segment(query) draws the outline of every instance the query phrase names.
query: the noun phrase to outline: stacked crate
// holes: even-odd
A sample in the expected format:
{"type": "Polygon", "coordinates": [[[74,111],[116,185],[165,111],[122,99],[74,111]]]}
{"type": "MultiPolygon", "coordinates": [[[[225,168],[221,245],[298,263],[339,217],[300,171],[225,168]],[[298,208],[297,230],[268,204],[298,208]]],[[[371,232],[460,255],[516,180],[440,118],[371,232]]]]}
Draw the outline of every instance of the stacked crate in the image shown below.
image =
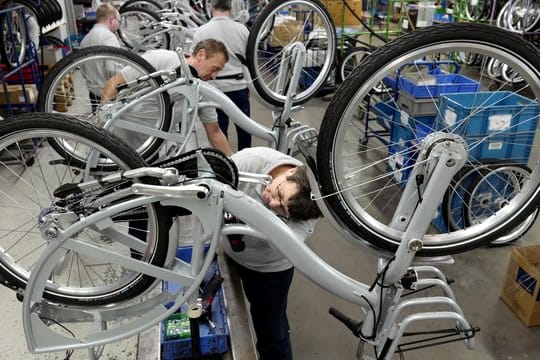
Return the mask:
{"type": "MultiPolygon", "coordinates": [[[[435,124],[436,128],[460,135],[468,143],[469,155],[469,161],[476,163],[485,162],[498,163],[527,164],[530,156],[538,123],[538,117],[540,112],[537,102],[512,92],[500,91],[496,92],[484,92],[448,94],[441,96],[439,106],[440,111],[435,124]]],[[[508,182],[500,182],[489,181],[480,192],[487,199],[500,196],[504,188],[508,186],[508,182]]],[[[465,205],[456,203],[456,199],[464,199],[464,194],[473,190],[468,188],[473,185],[472,176],[462,179],[460,189],[450,189],[458,192],[457,196],[448,198],[453,199],[451,209],[460,209],[465,205]]],[[[434,226],[441,232],[451,230],[443,211],[439,211],[433,221],[434,226]]],[[[457,211],[454,219],[460,227],[466,224],[463,218],[465,210],[457,211]]],[[[446,202],[442,206],[449,207],[446,202]]]]}
{"type": "Polygon", "coordinates": [[[487,92],[448,94],[441,97],[439,106],[440,110],[437,120],[437,127],[462,136],[469,145],[469,160],[475,160],[493,159],[510,160],[515,163],[527,164],[530,155],[538,123],[539,109],[537,102],[515,93],[504,91],[487,92]]]}
{"type": "Polygon", "coordinates": [[[404,185],[409,177],[416,158],[416,144],[430,132],[434,130],[438,106],[438,100],[443,94],[467,92],[474,92],[480,90],[480,84],[469,78],[459,74],[444,74],[437,68],[432,68],[429,73],[415,74],[399,74],[395,83],[397,98],[398,110],[394,115],[390,135],[390,145],[389,150],[390,156],[389,165],[394,174],[394,179],[401,184],[404,185]]]}

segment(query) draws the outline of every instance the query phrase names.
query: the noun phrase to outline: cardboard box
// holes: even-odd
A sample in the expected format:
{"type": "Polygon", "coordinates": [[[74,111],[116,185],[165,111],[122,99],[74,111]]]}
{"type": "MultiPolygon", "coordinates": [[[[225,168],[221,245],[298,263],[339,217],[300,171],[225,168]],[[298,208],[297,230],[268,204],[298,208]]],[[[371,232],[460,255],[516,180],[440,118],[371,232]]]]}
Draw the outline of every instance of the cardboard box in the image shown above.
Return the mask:
{"type": "Polygon", "coordinates": [[[27,96],[26,100],[23,91],[22,85],[7,85],[7,94],[0,94],[0,105],[7,105],[7,101],[6,96],[10,97],[9,98],[10,104],[24,104],[27,100],[29,104],[30,103],[35,103],[37,100],[37,96],[38,92],[35,84],[25,84],[25,89],[27,96]]]}
{"type": "Polygon", "coordinates": [[[51,45],[47,45],[43,47],[43,61],[42,65],[52,66],[54,65],[63,58],[63,55],[62,48],[51,45]]]}
{"type": "Polygon", "coordinates": [[[506,303],[519,319],[521,319],[526,326],[536,326],[540,325],[540,245],[535,246],[515,247],[512,250],[505,281],[500,297],[506,303]]]}
{"type": "Polygon", "coordinates": [[[283,46],[287,44],[293,40],[303,41],[303,36],[298,37],[299,34],[302,34],[303,30],[302,23],[296,20],[292,19],[288,19],[275,25],[270,35],[269,42],[271,46],[275,47],[279,47],[283,46]]]}
{"type": "MultiPolygon", "coordinates": [[[[326,0],[325,4],[331,16],[336,27],[343,25],[360,25],[359,21],[353,14],[343,3],[341,0],[326,0]]],[[[349,5],[357,16],[362,18],[362,0],[348,0],[349,5]]]]}

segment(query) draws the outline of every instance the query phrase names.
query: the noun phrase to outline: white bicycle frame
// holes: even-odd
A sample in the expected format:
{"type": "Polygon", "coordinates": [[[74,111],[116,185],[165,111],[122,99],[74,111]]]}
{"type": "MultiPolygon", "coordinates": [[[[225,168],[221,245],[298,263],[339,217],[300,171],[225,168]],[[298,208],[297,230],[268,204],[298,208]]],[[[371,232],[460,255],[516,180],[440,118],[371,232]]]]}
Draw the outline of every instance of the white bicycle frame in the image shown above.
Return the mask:
{"type": "MultiPolygon", "coordinates": [[[[410,267],[416,252],[422,248],[422,238],[451,178],[467,159],[466,146],[451,134],[432,133],[423,140],[419,158],[411,175],[424,174],[426,181],[420,185],[410,181],[405,189],[398,211],[404,234],[398,249],[390,260],[380,261],[377,280],[370,286],[353,279],[330,266],[301,241],[274,213],[252,198],[212,178],[201,178],[183,182],[174,169],[144,168],[111,175],[77,185],[83,190],[127,178],[143,176],[154,176],[170,182],[162,186],[135,184],[117,194],[107,195],[103,203],[110,203],[110,196],[140,195],[104,208],[82,219],[69,213],[52,213],[40,217],[40,229],[48,244],[32,271],[26,289],[23,304],[23,325],[29,349],[33,352],[48,352],[69,349],[95,348],[136,334],[163,321],[180,307],[197,289],[210,265],[220,236],[230,234],[247,234],[264,238],[285,255],[296,268],[315,283],[332,293],[365,309],[366,317],[357,330],[362,344],[371,343],[378,349],[380,359],[391,359],[405,330],[413,323],[429,320],[452,320],[463,334],[468,346],[472,349],[474,330],[466,319],[443,275],[437,268],[430,266],[410,267]],[[112,304],[99,308],[74,309],[42,300],[42,295],[50,275],[59,261],[69,250],[93,256],[143,274],[189,287],[188,291],[171,294],[165,292],[134,304],[112,304]],[[135,250],[144,251],[145,243],[116,229],[111,217],[123,211],[153,202],[189,209],[201,222],[205,234],[193,241],[193,257],[191,265],[173,257],[179,240],[170,242],[168,257],[172,261],[162,268],[132,258],[128,255],[114,253],[77,239],[77,234],[86,227],[93,227],[135,250]],[[100,329],[85,338],[79,339],[57,333],[49,329],[40,317],[59,317],[64,321],[88,321],[101,323],[100,329]],[[404,289],[417,289],[426,285],[435,285],[443,290],[444,295],[401,300],[404,289]],[[403,315],[405,309],[428,305],[444,305],[448,310],[418,311],[410,315],[403,315]],[[112,329],[107,328],[108,322],[136,315],[136,320],[112,329]],[[224,211],[234,215],[246,224],[223,225],[224,211]],[[412,285],[408,286],[402,280],[406,274],[413,277],[412,285]],[[204,244],[209,245],[207,256],[202,255],[204,244]]],[[[246,177],[250,181],[268,182],[267,178],[255,175],[246,177]]],[[[319,199],[321,210],[333,221],[337,221],[323,204],[319,199]]],[[[199,168],[205,167],[205,159],[199,154],[199,168]]],[[[317,193],[317,184],[312,184],[312,188],[317,193]]]]}
{"type": "MultiPolygon", "coordinates": [[[[284,153],[290,154],[296,141],[301,138],[317,136],[316,129],[294,122],[288,122],[290,113],[296,109],[292,106],[295,86],[288,86],[287,100],[282,111],[273,111],[275,126],[271,129],[263,126],[244,114],[223,92],[205,82],[192,77],[188,66],[182,54],[179,52],[183,77],[175,78],[177,73],[160,71],[145,76],[144,78],[164,76],[175,79],[153,90],[143,89],[133,95],[127,100],[103,105],[96,114],[102,120],[104,129],[121,128],[157,137],[180,144],[175,154],[184,153],[187,140],[193,132],[197,118],[197,111],[199,107],[213,107],[221,109],[237,125],[254,136],[266,141],[268,145],[284,153]],[[171,95],[180,94],[184,97],[181,123],[183,124],[179,133],[170,129],[164,131],[121,119],[122,115],[131,110],[143,101],[166,91],[171,95]],[[201,97],[208,101],[200,102],[201,97]]],[[[283,58],[293,62],[292,73],[288,81],[294,84],[298,82],[306,51],[302,43],[297,42],[288,46],[285,50],[283,58]]],[[[285,89],[287,65],[282,61],[277,77],[278,81],[276,85],[281,89],[285,89]]],[[[142,80],[138,79],[126,85],[136,84],[142,80]]]]}

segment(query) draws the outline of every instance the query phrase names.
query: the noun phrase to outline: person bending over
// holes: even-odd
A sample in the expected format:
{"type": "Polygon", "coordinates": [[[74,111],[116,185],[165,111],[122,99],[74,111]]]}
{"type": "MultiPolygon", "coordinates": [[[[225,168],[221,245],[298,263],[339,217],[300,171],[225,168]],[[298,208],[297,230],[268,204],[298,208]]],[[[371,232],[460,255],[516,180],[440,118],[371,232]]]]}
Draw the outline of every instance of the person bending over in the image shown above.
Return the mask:
{"type": "MultiPolygon", "coordinates": [[[[193,73],[203,80],[215,79],[217,75],[223,68],[228,59],[226,47],[222,42],[212,39],[208,39],[198,43],[186,60],[193,73]]],[[[232,155],[232,150],[225,136],[219,127],[215,108],[201,106],[198,110],[198,116],[203,125],[211,145],[228,156],[232,155]]],[[[158,70],[168,71],[177,69],[180,65],[180,61],[177,52],[157,49],[147,51],[141,56],[158,70]]],[[[102,103],[113,99],[118,95],[117,86],[134,80],[143,74],[129,66],[127,66],[107,81],[101,94],[102,103]]],[[[134,108],[125,112],[123,116],[127,120],[144,124],[156,117],[158,113],[156,98],[151,97],[134,108]]],[[[148,136],[140,133],[123,129],[115,129],[115,133],[129,143],[132,147],[136,148],[141,145],[148,136]]],[[[179,121],[181,117],[182,106],[174,106],[173,121],[179,121]]],[[[179,95],[173,101],[179,104],[183,96],[179,95]]]]}
{"type": "MultiPolygon", "coordinates": [[[[286,315],[288,291],[292,281],[294,269],[285,256],[265,240],[245,235],[241,239],[225,237],[221,239],[221,248],[236,264],[246,297],[250,304],[250,311],[257,339],[256,346],[260,360],[292,360],[292,352],[289,333],[289,323],[286,315]]],[[[305,167],[300,161],[270,148],[252,147],[238,152],[231,157],[240,171],[254,173],[271,175],[273,179],[270,185],[266,186],[249,183],[239,183],[239,189],[255,199],[260,201],[282,219],[300,239],[305,240],[313,231],[316,221],[321,215],[319,208],[311,198],[311,191],[305,167]]]]}
{"type": "MultiPolygon", "coordinates": [[[[211,4],[212,8],[212,19],[207,23],[199,27],[195,32],[193,36],[193,42],[196,43],[201,40],[212,38],[222,41],[227,47],[229,53],[237,54],[245,58],[246,54],[247,41],[249,36],[249,31],[245,25],[231,19],[231,0],[212,0],[211,4]]],[[[243,75],[243,70],[241,61],[236,56],[232,56],[216,79],[210,82],[214,86],[224,92],[224,94],[232,100],[245,115],[250,116],[250,110],[249,91],[247,86],[247,82],[243,75]]],[[[251,134],[240,127],[236,125],[237,138],[238,142],[238,151],[251,146],[251,134]]],[[[228,133],[229,119],[224,112],[219,109],[217,111],[219,125],[226,137],[228,133]]]]}

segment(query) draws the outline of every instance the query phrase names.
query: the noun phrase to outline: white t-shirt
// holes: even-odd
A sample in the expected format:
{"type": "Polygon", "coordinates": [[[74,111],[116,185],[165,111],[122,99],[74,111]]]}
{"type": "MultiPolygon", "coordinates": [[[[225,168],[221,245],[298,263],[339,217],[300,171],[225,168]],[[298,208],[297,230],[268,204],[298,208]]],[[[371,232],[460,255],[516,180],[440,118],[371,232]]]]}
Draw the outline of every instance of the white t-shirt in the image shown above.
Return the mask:
{"type": "MultiPolygon", "coordinates": [[[[106,81],[120,71],[121,66],[113,61],[95,61],[91,63],[87,62],[80,68],[87,82],[88,91],[99,97],[106,81]]],[[[93,46],[108,46],[121,48],[121,46],[119,41],[115,34],[108,29],[106,25],[98,23],[96,23],[87,35],[82,39],[80,46],[81,49],[93,46]]]]}
{"type": "Polygon", "coordinates": [[[208,82],[224,92],[241,90],[247,87],[247,79],[219,79],[221,77],[231,75],[243,74],[243,69],[241,64],[235,54],[239,54],[245,58],[246,54],[247,40],[249,36],[249,31],[246,26],[225,16],[218,16],[212,18],[209,22],[203,25],[196,30],[193,36],[193,47],[200,41],[208,39],[214,39],[222,41],[226,46],[229,53],[229,60],[225,65],[223,70],[219,72],[217,80],[212,80],[208,82]]]}
{"type": "MultiPolygon", "coordinates": [[[[136,105],[122,114],[122,119],[148,126],[154,122],[156,128],[158,128],[159,108],[157,104],[160,95],[156,95],[140,102],[136,105]]],[[[156,50],[148,50],[141,56],[147,61],[158,71],[167,71],[174,70],[180,66],[180,61],[176,52],[168,50],[158,49],[156,50]]],[[[148,135],[123,129],[115,129],[113,132],[128,142],[132,147],[137,148],[148,138],[148,135]]],[[[205,107],[198,109],[198,116],[202,123],[213,123],[217,122],[217,114],[215,108],[205,107]]],[[[176,128],[178,123],[181,119],[182,114],[181,103],[183,96],[180,95],[175,98],[171,98],[175,105],[180,106],[173,106],[173,122],[172,129],[176,128]]],[[[134,80],[145,74],[130,66],[122,68],[121,72],[127,83],[134,80]]],[[[118,95],[121,97],[122,93],[118,95]]]]}
{"type": "MultiPolygon", "coordinates": [[[[221,240],[221,247],[233,260],[245,267],[256,271],[265,272],[273,272],[282,271],[291,268],[292,265],[281,252],[272,247],[270,243],[262,239],[245,235],[242,240],[245,242],[245,249],[240,252],[233,251],[227,238],[223,237],[221,240]]],[[[285,165],[301,166],[304,164],[296,159],[271,148],[265,147],[254,147],[244,149],[230,156],[237,166],[239,171],[261,174],[268,174],[278,166],[285,165]]],[[[317,219],[313,219],[305,221],[284,220],[297,237],[304,241],[313,232],[317,219]]],[[[263,185],[248,183],[240,183],[238,187],[241,191],[262,203],[262,194],[265,188],[263,185]]]]}

